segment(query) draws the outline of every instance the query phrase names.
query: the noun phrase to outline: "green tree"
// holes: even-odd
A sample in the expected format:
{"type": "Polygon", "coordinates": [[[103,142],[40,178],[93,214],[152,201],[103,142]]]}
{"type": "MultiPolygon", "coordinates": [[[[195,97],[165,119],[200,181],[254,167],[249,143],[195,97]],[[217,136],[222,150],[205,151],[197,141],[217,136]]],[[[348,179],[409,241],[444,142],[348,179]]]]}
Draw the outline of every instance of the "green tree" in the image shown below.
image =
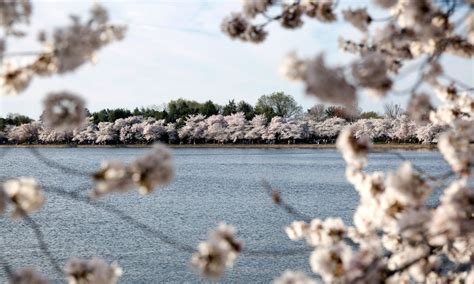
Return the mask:
{"type": "Polygon", "coordinates": [[[244,113],[247,120],[251,120],[255,116],[254,107],[250,104],[242,100],[242,101],[239,102],[237,106],[237,112],[242,112],[244,113]]]}
{"type": "Polygon", "coordinates": [[[215,104],[210,100],[208,100],[200,106],[199,112],[207,117],[211,116],[212,115],[218,114],[219,110],[219,106],[216,104],[215,104]]]}
{"type": "Polygon", "coordinates": [[[381,117],[377,112],[371,111],[367,111],[369,112],[362,112],[360,116],[359,117],[359,118],[364,119],[377,118],[381,118],[381,117]]]}
{"type": "Polygon", "coordinates": [[[236,113],[237,111],[237,106],[234,100],[232,98],[223,108],[223,115],[225,116],[236,113]]]}
{"type": "Polygon", "coordinates": [[[270,95],[264,95],[259,98],[255,107],[255,112],[258,114],[265,114],[269,120],[270,119],[275,116],[287,117],[291,117],[301,113],[302,112],[302,108],[295,100],[291,95],[287,95],[283,92],[275,92],[270,95]]]}
{"type": "Polygon", "coordinates": [[[193,114],[198,114],[200,109],[201,104],[195,101],[187,100],[181,98],[177,100],[173,100],[168,103],[167,108],[166,110],[168,114],[167,121],[170,122],[177,122],[175,121],[181,118],[185,119],[188,115],[193,114]]]}

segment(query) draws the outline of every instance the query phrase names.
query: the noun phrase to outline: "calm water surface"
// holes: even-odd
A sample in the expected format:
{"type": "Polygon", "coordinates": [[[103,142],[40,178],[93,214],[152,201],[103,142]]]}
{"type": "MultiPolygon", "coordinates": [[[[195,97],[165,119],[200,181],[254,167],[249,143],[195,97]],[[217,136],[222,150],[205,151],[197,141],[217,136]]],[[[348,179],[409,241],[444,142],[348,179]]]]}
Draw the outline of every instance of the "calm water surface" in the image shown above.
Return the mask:
{"type": "MultiPolygon", "coordinates": [[[[118,208],[134,218],[177,241],[194,247],[207,236],[208,229],[216,227],[221,220],[235,225],[238,230],[238,237],[244,241],[246,249],[264,252],[272,251],[283,252],[306,249],[305,244],[290,241],[283,232],[283,228],[291,222],[292,218],[273,205],[261,187],[262,177],[281,191],[284,199],[305,214],[321,218],[339,215],[348,225],[359,200],[357,194],[344,179],[345,164],[336,150],[286,149],[174,149],[178,175],[174,183],[147,196],[141,196],[135,192],[114,195],[99,201],[118,208]]],[[[48,193],[46,207],[31,217],[39,224],[52,253],[60,264],[64,265],[69,256],[87,257],[98,256],[110,261],[117,261],[125,271],[120,283],[202,282],[189,268],[190,253],[182,251],[131,225],[121,218],[90,205],[71,200],[56,194],[48,193]]],[[[47,166],[40,161],[27,148],[9,149],[1,148],[0,179],[17,176],[35,176],[45,188],[59,187],[64,190],[86,194],[86,189],[92,186],[90,178],[67,174],[47,166]]],[[[47,259],[42,255],[33,232],[24,221],[14,221],[4,216],[0,220],[0,256],[15,268],[32,265],[58,283],[64,282],[63,278],[55,273],[47,259]]],[[[243,254],[232,269],[228,271],[223,281],[227,283],[268,283],[286,269],[298,269],[310,273],[308,251],[295,256],[286,257],[264,254],[243,254]]],[[[146,149],[83,149],[64,149],[47,148],[37,150],[51,159],[66,166],[92,172],[98,168],[103,160],[117,159],[128,161],[146,152],[146,149]]],[[[438,152],[400,152],[419,166],[433,173],[444,173],[449,169],[438,152]]],[[[368,171],[394,169],[402,162],[392,154],[371,154],[368,171]]],[[[0,281],[5,282],[5,272],[0,270],[0,281]]]]}

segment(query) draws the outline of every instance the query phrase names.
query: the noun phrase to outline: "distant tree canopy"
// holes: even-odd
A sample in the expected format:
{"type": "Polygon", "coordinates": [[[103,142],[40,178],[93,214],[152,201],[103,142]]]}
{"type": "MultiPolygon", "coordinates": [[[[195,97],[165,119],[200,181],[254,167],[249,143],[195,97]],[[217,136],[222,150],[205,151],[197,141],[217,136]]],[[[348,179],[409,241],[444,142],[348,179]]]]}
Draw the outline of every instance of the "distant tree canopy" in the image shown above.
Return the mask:
{"type": "Polygon", "coordinates": [[[113,122],[118,119],[121,118],[125,118],[129,117],[133,115],[131,111],[123,108],[119,108],[115,109],[104,109],[97,112],[92,113],[94,123],[105,122],[113,122]]]}
{"type": "Polygon", "coordinates": [[[264,95],[259,98],[255,107],[255,112],[258,114],[263,114],[269,119],[278,116],[286,118],[295,116],[302,113],[302,107],[299,105],[297,103],[291,95],[288,95],[282,92],[275,92],[270,95],[264,95]]]}
{"type": "MultiPolygon", "coordinates": [[[[247,120],[251,120],[257,115],[264,115],[269,123],[273,117],[291,118],[303,114],[302,108],[295,100],[292,96],[281,92],[275,92],[268,95],[262,95],[258,100],[255,106],[243,100],[238,102],[231,100],[224,105],[220,105],[209,100],[202,103],[192,100],[182,99],[172,100],[166,104],[159,106],[137,107],[131,111],[124,108],[109,108],[100,110],[92,113],[86,109],[87,115],[92,117],[93,123],[97,124],[101,122],[115,122],[117,119],[135,116],[140,116],[144,118],[153,118],[157,120],[164,120],[168,123],[177,123],[177,128],[181,127],[190,115],[194,115],[201,114],[206,117],[219,114],[226,116],[242,112],[247,120]]],[[[330,118],[337,117],[349,120],[353,120],[357,118],[380,118],[379,114],[373,111],[365,112],[361,112],[357,117],[352,114],[343,107],[339,106],[326,106],[322,104],[318,104],[307,110],[305,115],[315,121],[321,121],[330,118]]],[[[0,131],[4,131],[7,125],[17,126],[34,120],[24,115],[16,114],[10,114],[5,118],[0,118],[0,131]]],[[[398,105],[390,105],[386,111],[386,115],[390,118],[395,118],[402,113],[398,105]]],[[[42,121],[42,114],[39,120],[42,121]]]]}
{"type": "Polygon", "coordinates": [[[1,118],[0,116],[0,131],[3,131],[7,125],[12,125],[16,126],[27,123],[31,122],[34,120],[27,116],[18,114],[8,114],[6,118],[1,118]]]}
{"type": "Polygon", "coordinates": [[[369,112],[362,112],[359,117],[359,118],[364,119],[377,118],[381,118],[381,117],[377,112],[371,111],[367,111],[369,112]]]}

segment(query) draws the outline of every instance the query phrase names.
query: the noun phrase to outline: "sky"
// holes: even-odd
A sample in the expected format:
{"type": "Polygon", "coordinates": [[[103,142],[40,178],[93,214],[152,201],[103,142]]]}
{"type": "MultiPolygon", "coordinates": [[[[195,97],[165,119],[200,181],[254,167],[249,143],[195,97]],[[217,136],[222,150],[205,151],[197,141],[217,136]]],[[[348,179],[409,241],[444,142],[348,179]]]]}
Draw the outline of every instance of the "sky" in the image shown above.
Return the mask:
{"type": "MultiPolygon", "coordinates": [[[[99,1],[109,10],[111,22],[129,25],[125,40],[104,47],[97,55],[98,63],[84,65],[75,72],[49,78],[35,78],[27,90],[17,96],[0,96],[0,117],[12,113],[21,113],[37,119],[41,113],[45,96],[50,92],[66,90],[81,95],[86,101],[90,111],[120,107],[132,109],[136,107],[161,105],[171,100],[181,98],[203,101],[210,100],[223,105],[233,98],[237,101],[244,100],[253,104],[262,95],[280,91],[290,94],[306,109],[319,102],[315,98],[304,95],[304,85],[286,80],[279,74],[278,69],[285,55],[294,50],[303,57],[312,57],[324,51],[329,64],[345,64],[353,58],[338,49],[337,42],[339,36],[356,39],[361,37],[360,33],[349,25],[340,21],[334,24],[323,24],[306,17],[303,28],[295,30],[284,30],[276,23],[270,24],[268,40],[258,45],[232,40],[220,32],[220,23],[225,16],[240,9],[240,0],[170,0],[124,1],[99,1]]],[[[68,23],[70,13],[86,16],[95,1],[64,0],[60,1],[33,1],[33,14],[26,38],[8,43],[8,51],[28,51],[40,49],[35,40],[38,29],[50,30],[68,23]]],[[[474,61],[448,57],[446,62],[451,75],[468,84],[474,85],[474,61]]],[[[366,111],[383,111],[383,103],[391,101],[405,105],[409,96],[391,96],[378,102],[361,93],[359,106],[366,111]]],[[[341,1],[341,6],[360,7],[367,3],[362,0],[341,1]]],[[[400,90],[414,78],[410,76],[401,82],[400,90]]],[[[374,14],[382,12],[375,9],[374,14]]]]}

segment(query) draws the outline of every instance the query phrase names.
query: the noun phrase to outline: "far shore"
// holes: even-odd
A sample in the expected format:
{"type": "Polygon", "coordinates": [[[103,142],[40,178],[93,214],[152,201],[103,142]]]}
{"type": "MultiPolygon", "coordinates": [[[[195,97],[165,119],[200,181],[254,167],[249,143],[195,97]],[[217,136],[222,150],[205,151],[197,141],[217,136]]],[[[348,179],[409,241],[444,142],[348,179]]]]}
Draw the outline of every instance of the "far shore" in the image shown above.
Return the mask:
{"type": "MultiPolygon", "coordinates": [[[[301,149],[335,149],[337,145],[333,144],[180,144],[182,145],[174,144],[166,144],[171,148],[202,148],[225,149],[301,149]]],[[[0,148],[148,148],[153,146],[150,144],[129,144],[107,145],[78,145],[56,144],[34,144],[30,145],[24,144],[17,145],[3,144],[0,148]]],[[[386,144],[374,144],[373,149],[400,150],[437,150],[437,144],[410,144],[388,143],[386,144]]],[[[470,147],[474,147],[473,143],[470,147]]]]}

